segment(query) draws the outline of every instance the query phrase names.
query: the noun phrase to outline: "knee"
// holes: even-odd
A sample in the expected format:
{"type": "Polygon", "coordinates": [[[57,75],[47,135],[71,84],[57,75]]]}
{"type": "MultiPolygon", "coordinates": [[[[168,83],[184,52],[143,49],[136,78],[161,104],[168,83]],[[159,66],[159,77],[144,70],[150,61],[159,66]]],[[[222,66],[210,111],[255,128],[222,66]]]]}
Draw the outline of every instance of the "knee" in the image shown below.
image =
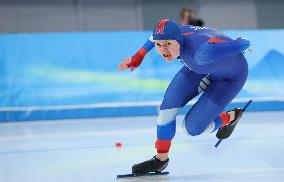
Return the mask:
{"type": "Polygon", "coordinates": [[[206,125],[205,127],[203,126],[202,125],[203,122],[199,120],[195,119],[196,120],[192,119],[185,118],[183,122],[183,127],[189,135],[194,136],[201,134],[206,128],[206,125]]]}
{"type": "Polygon", "coordinates": [[[185,125],[186,132],[190,135],[193,136],[195,136],[200,134],[204,131],[202,130],[198,127],[196,125],[190,124],[189,124],[185,125]]]}

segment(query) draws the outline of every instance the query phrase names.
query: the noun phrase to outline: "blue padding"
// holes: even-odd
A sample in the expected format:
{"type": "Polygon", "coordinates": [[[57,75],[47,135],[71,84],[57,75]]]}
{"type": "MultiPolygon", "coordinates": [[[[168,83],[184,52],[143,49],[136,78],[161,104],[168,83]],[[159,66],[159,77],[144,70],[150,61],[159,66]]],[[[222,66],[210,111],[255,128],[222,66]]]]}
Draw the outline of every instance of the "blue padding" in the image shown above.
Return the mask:
{"type": "MultiPolygon", "coordinates": [[[[246,111],[246,112],[249,111],[253,112],[260,111],[283,111],[284,109],[284,101],[253,101],[253,102],[248,108],[246,111]]],[[[234,108],[238,107],[242,108],[247,102],[249,99],[247,101],[235,103],[230,103],[225,109],[225,111],[230,110],[234,108]]],[[[186,114],[188,111],[192,106],[193,105],[187,105],[178,113],[182,114],[186,114]]]]}
{"type": "MultiPolygon", "coordinates": [[[[102,103],[115,103],[161,101],[169,83],[182,66],[177,60],[167,63],[153,50],[148,53],[140,67],[133,72],[128,71],[120,72],[117,69],[122,57],[131,57],[149,38],[150,32],[115,32],[37,33],[2,34],[0,38],[0,60],[1,64],[0,71],[0,121],[38,120],[55,119],[102,117],[137,116],[146,115],[157,115],[158,105],[135,107],[88,108],[61,110],[43,110],[37,111],[29,108],[32,107],[43,108],[57,106],[84,105],[90,105],[102,103]],[[19,108],[19,111],[10,111],[12,108],[19,108]]],[[[251,40],[253,53],[248,52],[244,54],[248,62],[250,70],[248,80],[237,98],[256,98],[263,99],[267,97],[284,98],[284,76],[283,72],[284,62],[284,48],[282,40],[284,35],[284,29],[271,30],[228,30],[224,32],[233,38],[241,36],[251,40]]],[[[269,111],[284,110],[283,101],[255,102],[247,110],[252,111],[269,111]]],[[[241,49],[233,49],[241,52],[247,46],[246,42],[237,42],[241,49]]],[[[243,105],[241,104],[231,104],[227,109],[243,105]]],[[[148,44],[147,51],[155,44],[148,44]]],[[[163,106],[170,107],[170,101],[163,106]]],[[[182,112],[187,113],[189,105],[182,112]]],[[[173,94],[173,99],[177,96],[173,94]]]]}
{"type": "Polygon", "coordinates": [[[20,121],[27,120],[25,121],[32,120],[47,120],[66,119],[70,119],[91,118],[114,117],[138,116],[152,115],[156,115],[157,113],[157,106],[135,106],[131,107],[115,107],[95,108],[79,109],[59,110],[55,110],[35,111],[31,112],[27,111],[20,111],[0,112],[0,121],[20,121]]]}
{"type": "MultiPolygon", "coordinates": [[[[56,110],[34,111],[33,112],[27,111],[0,111],[0,122],[15,121],[27,120],[25,121],[33,120],[45,120],[68,119],[90,118],[113,117],[138,116],[149,116],[158,115],[159,105],[153,106],[154,106],[118,107],[92,108],[85,109],[65,110],[56,110]]],[[[264,111],[284,111],[284,101],[254,101],[247,110],[247,112],[264,111]]],[[[242,107],[247,103],[246,102],[232,103],[224,110],[230,110],[236,107],[242,107]]],[[[186,114],[193,105],[189,104],[184,107],[178,114],[186,114]]]]}
{"type": "Polygon", "coordinates": [[[1,64],[0,69],[0,107],[35,107],[81,105],[95,104],[100,103],[137,102],[156,101],[161,99],[166,88],[171,78],[180,69],[180,64],[174,63],[169,67],[155,51],[148,53],[142,65],[134,72],[126,71],[120,72],[117,68],[122,62],[121,58],[126,57],[131,57],[149,37],[150,32],[89,32],[87,33],[61,33],[9,34],[0,36],[0,60],[1,64]],[[154,69],[157,65],[160,69],[154,69]]]}

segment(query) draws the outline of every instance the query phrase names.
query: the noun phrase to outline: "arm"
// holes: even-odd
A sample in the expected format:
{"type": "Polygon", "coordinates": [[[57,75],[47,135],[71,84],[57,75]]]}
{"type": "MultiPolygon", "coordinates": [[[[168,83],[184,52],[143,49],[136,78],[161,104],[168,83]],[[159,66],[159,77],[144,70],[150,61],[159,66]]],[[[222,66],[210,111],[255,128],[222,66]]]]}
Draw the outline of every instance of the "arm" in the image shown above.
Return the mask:
{"type": "Polygon", "coordinates": [[[151,35],[145,44],[144,44],[142,48],[146,50],[148,53],[153,47],[154,49],[155,44],[153,38],[153,36],[151,35]]]}
{"type": "Polygon", "coordinates": [[[213,62],[217,59],[218,59],[230,56],[241,53],[246,50],[250,46],[250,42],[246,39],[242,39],[240,38],[236,40],[229,41],[215,38],[211,38],[206,42],[200,45],[195,52],[194,58],[195,62],[199,65],[204,65],[209,64],[213,62]]]}
{"type": "Polygon", "coordinates": [[[152,34],[149,39],[147,41],[143,46],[143,47],[139,49],[137,53],[135,54],[130,58],[124,58],[122,59],[126,61],[121,64],[120,63],[119,69],[120,71],[128,68],[132,71],[138,67],[139,67],[143,60],[146,54],[155,46],[154,43],[152,36],[152,34]]]}

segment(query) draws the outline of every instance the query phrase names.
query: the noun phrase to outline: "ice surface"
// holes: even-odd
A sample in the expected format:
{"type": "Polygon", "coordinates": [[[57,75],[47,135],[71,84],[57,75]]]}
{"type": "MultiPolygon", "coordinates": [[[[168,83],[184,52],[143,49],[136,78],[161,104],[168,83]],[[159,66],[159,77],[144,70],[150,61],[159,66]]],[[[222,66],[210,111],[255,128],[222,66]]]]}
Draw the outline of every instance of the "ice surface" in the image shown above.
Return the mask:
{"type": "MultiPolygon", "coordinates": [[[[125,117],[123,118],[115,118],[72,120],[40,121],[0,123],[0,182],[101,182],[116,181],[116,175],[129,173],[133,164],[149,159],[155,154],[154,145],[156,136],[155,127],[156,117],[125,117]],[[121,142],[123,146],[119,149],[114,146],[116,142],[121,142]]],[[[140,182],[151,181],[160,182],[164,181],[175,182],[206,182],[211,181],[216,182],[279,182],[284,180],[284,112],[247,112],[230,138],[223,141],[217,149],[213,146],[217,141],[214,134],[203,136],[191,137],[185,134],[181,126],[182,116],[178,116],[177,133],[172,144],[169,167],[165,170],[170,172],[169,176],[135,178],[119,180],[140,182]]]]}

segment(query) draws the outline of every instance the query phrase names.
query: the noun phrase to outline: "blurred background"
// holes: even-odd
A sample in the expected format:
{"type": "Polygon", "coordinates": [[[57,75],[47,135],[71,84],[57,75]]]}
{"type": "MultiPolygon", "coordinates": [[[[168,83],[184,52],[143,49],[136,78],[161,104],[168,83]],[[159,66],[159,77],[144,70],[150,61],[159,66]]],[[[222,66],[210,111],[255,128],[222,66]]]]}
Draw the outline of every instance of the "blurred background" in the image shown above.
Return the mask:
{"type": "Polygon", "coordinates": [[[49,32],[106,31],[127,31],[131,30],[136,31],[151,30],[158,20],[168,17],[178,22],[181,8],[185,7],[189,7],[197,13],[206,22],[206,26],[224,29],[260,29],[283,28],[284,24],[283,19],[284,18],[283,11],[284,2],[280,0],[241,0],[237,1],[229,0],[219,0],[215,1],[205,0],[176,0],[178,1],[164,0],[163,2],[156,0],[109,0],[107,1],[101,0],[15,0],[1,0],[0,22],[2,26],[0,30],[2,33],[35,32],[49,32]]]}
{"type": "Polygon", "coordinates": [[[132,56],[146,41],[151,34],[152,28],[158,20],[169,17],[182,25],[188,24],[211,27],[220,29],[233,38],[246,37],[252,42],[251,46],[252,52],[245,53],[249,63],[250,71],[249,80],[237,98],[258,98],[262,105],[256,105],[253,110],[278,110],[284,108],[280,101],[284,95],[283,90],[284,86],[282,70],[283,66],[283,38],[284,16],[283,12],[284,2],[280,0],[250,0],[230,1],[225,0],[211,1],[207,0],[195,1],[174,1],[166,0],[162,2],[149,0],[111,0],[107,1],[97,0],[51,0],[47,1],[25,0],[0,0],[0,55],[1,63],[0,82],[1,86],[0,119],[4,121],[94,117],[140,115],[152,115],[157,113],[157,109],[169,82],[181,66],[177,61],[170,65],[164,62],[155,51],[151,51],[146,57],[142,65],[134,72],[118,72],[117,67],[121,62],[120,58],[132,56]],[[262,103],[268,100],[273,102],[262,103]]]}
{"type": "MultiPolygon", "coordinates": [[[[237,134],[222,156],[233,158],[236,151],[240,152],[244,160],[236,161],[226,161],[212,149],[213,137],[192,141],[178,134],[176,151],[180,154],[176,159],[184,166],[182,157],[192,154],[191,161],[196,164],[203,160],[212,166],[217,162],[222,163],[225,171],[235,165],[239,177],[236,181],[245,181],[248,174],[253,180],[281,181],[284,177],[284,150],[279,144],[283,143],[284,111],[284,0],[174,0],[0,0],[0,182],[25,181],[68,181],[112,181],[117,173],[126,173],[135,159],[143,160],[152,155],[156,117],[167,86],[175,74],[182,66],[177,60],[172,63],[167,63],[153,50],[145,57],[142,65],[133,72],[127,71],[119,72],[117,68],[124,57],[131,57],[147,41],[153,28],[160,19],[170,18],[182,25],[186,24],[216,28],[221,30],[232,38],[244,37],[250,39],[252,52],[246,51],[244,54],[248,61],[250,70],[248,80],[240,93],[227,109],[242,105],[250,99],[255,99],[249,109],[248,116],[245,120],[253,123],[241,126],[244,131],[237,134]],[[209,155],[216,155],[215,160],[204,159],[209,155]],[[130,148],[118,150],[122,144],[130,148]],[[113,165],[117,168],[108,174],[113,165]],[[111,160],[110,156],[115,156],[117,160],[111,160]],[[247,151],[239,150],[246,147],[247,151]],[[54,166],[58,161],[61,165],[54,166]],[[246,160],[251,160],[249,165],[246,160]]],[[[182,168],[178,167],[180,173],[174,173],[175,178],[169,178],[168,181],[186,181],[190,178],[202,181],[207,181],[212,178],[232,181],[230,175],[212,174],[213,168],[204,169],[201,165],[192,167],[191,176],[182,168]]],[[[192,100],[181,112],[180,120],[196,100],[192,100]]]]}

